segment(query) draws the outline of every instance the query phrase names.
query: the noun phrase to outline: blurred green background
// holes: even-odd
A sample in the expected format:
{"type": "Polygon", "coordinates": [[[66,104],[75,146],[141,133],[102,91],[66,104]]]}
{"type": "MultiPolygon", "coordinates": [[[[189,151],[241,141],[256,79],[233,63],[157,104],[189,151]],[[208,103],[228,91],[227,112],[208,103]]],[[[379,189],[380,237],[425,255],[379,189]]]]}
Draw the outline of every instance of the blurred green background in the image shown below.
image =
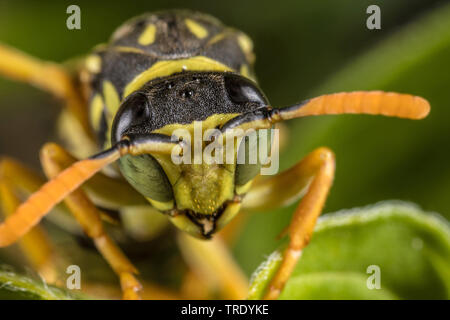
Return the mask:
{"type": "MultiPolygon", "coordinates": [[[[388,118],[351,115],[303,119],[290,122],[289,145],[281,156],[281,170],[289,167],[315,148],[325,144],[335,151],[337,159],[336,179],[325,209],[328,212],[374,203],[386,199],[400,199],[414,202],[427,211],[435,211],[450,219],[450,124],[450,7],[446,1],[423,0],[371,1],[362,0],[278,1],[263,0],[253,1],[48,1],[12,1],[0,0],[0,41],[42,58],[57,61],[63,61],[86,53],[96,44],[107,41],[114,29],[127,19],[144,12],[170,8],[190,8],[214,15],[226,24],[243,30],[254,40],[256,55],[256,73],[263,90],[274,106],[285,106],[320,94],[341,91],[378,89],[421,95],[430,101],[433,110],[428,118],[419,122],[388,118]],[[366,25],[366,7],[375,3],[381,7],[381,30],[367,30],[366,25]],[[68,30],[65,25],[67,16],[66,9],[71,3],[81,6],[81,30],[68,30]]],[[[27,86],[0,79],[0,153],[16,157],[38,168],[38,150],[43,143],[54,138],[51,128],[59,108],[58,103],[45,94],[27,86]]],[[[273,251],[279,244],[274,238],[288,223],[294,206],[276,211],[252,216],[234,247],[235,254],[247,274],[251,273],[266,255],[273,251]]]]}

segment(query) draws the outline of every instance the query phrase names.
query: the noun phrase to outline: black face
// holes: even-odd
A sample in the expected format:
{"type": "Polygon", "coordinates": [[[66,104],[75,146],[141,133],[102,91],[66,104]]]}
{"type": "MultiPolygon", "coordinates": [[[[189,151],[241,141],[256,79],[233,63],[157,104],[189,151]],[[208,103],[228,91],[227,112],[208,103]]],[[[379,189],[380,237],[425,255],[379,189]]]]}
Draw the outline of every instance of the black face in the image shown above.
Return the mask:
{"type": "Polygon", "coordinates": [[[239,75],[220,72],[184,72],[162,79],[154,80],[148,83],[142,88],[125,99],[115,117],[112,129],[112,143],[118,142],[123,135],[140,133],[141,134],[149,133],[166,125],[175,123],[188,124],[194,121],[202,121],[215,114],[238,113],[245,113],[267,105],[267,100],[257,86],[251,81],[239,75]]]}

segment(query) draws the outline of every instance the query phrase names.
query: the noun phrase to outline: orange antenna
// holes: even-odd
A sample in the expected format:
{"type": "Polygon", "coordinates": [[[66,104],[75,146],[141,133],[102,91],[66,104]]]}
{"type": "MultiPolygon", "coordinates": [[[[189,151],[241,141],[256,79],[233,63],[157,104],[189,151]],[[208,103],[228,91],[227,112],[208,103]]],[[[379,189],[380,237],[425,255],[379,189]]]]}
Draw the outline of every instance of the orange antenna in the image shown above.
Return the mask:
{"type": "Polygon", "coordinates": [[[157,153],[170,154],[172,149],[179,142],[171,142],[170,137],[157,134],[139,135],[131,137],[126,137],[121,141],[111,148],[88,159],[78,161],[60,173],[55,177],[43,185],[39,190],[34,193],[22,204],[17,209],[14,214],[8,217],[0,226],[0,247],[8,246],[16,241],[25,234],[33,227],[56,205],[72,192],[96,173],[122,156],[126,154],[137,155],[145,153],[157,153]]]}
{"type": "Polygon", "coordinates": [[[25,234],[41,220],[52,208],[83,183],[104,167],[117,160],[120,156],[119,150],[117,149],[110,152],[104,153],[97,157],[79,161],[74,164],[63,171],[53,179],[44,184],[38,191],[33,194],[22,204],[18,207],[15,213],[7,218],[0,226],[0,247],[8,246],[16,241],[25,234]]]}
{"type": "Polygon", "coordinates": [[[380,115],[412,119],[421,119],[427,116],[430,110],[430,106],[427,100],[417,96],[389,92],[375,91],[356,91],[358,92],[340,93],[324,95],[308,100],[301,104],[279,110],[282,121],[294,118],[316,115],[347,114],[363,114],[380,115]]]}
{"type": "Polygon", "coordinates": [[[420,97],[407,94],[402,94],[390,92],[374,91],[356,91],[358,92],[339,93],[324,95],[311,99],[305,101],[299,104],[283,108],[278,108],[264,107],[240,115],[230,120],[222,127],[222,131],[239,128],[244,130],[249,128],[258,129],[271,128],[273,124],[280,121],[309,116],[322,115],[351,114],[363,114],[380,115],[412,119],[421,119],[426,117],[430,110],[430,106],[427,100],[420,97]]]}

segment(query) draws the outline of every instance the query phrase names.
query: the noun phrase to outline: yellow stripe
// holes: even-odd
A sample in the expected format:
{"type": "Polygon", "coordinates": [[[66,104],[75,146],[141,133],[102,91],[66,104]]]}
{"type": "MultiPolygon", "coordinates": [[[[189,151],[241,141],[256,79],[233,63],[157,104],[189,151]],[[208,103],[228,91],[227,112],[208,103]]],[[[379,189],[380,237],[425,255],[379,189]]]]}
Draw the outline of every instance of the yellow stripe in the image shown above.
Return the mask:
{"type": "Polygon", "coordinates": [[[155,39],[156,30],[156,26],[153,24],[149,24],[142,33],[139,38],[138,41],[139,44],[144,46],[149,45],[153,43],[155,39]]]}
{"type": "Polygon", "coordinates": [[[226,37],[228,33],[228,31],[226,31],[221,33],[220,33],[216,35],[209,40],[207,44],[207,46],[211,45],[220,41],[226,37]]]}
{"type": "Polygon", "coordinates": [[[124,94],[124,98],[135,91],[141,88],[144,84],[153,79],[160,77],[168,76],[175,73],[189,70],[190,71],[234,71],[234,70],[219,62],[204,56],[198,56],[186,59],[172,60],[160,61],[156,63],[150,68],[137,76],[125,87],[124,94]]]}
{"type": "Polygon", "coordinates": [[[106,107],[108,111],[108,118],[113,117],[116,113],[119,107],[120,103],[120,99],[118,94],[114,86],[110,81],[106,80],[103,83],[103,94],[105,99],[106,107]]]}
{"type": "Polygon", "coordinates": [[[91,103],[90,112],[91,123],[92,123],[94,129],[97,130],[100,128],[101,116],[103,111],[103,107],[104,105],[102,97],[98,94],[96,94],[93,98],[91,103]]]}
{"type": "Polygon", "coordinates": [[[243,34],[240,34],[237,39],[240,46],[243,52],[247,54],[247,53],[251,53],[253,50],[253,44],[250,38],[243,34]]]}
{"type": "Polygon", "coordinates": [[[253,51],[253,43],[249,37],[244,34],[239,34],[237,38],[238,43],[241,49],[245,55],[249,63],[253,65],[255,58],[253,51]]]}
{"type": "Polygon", "coordinates": [[[198,23],[191,19],[185,19],[185,23],[190,32],[196,36],[196,37],[201,39],[206,37],[208,36],[208,32],[207,29],[206,29],[198,23]]]}
{"type": "MultiPolygon", "coordinates": [[[[120,104],[120,99],[118,94],[113,84],[110,81],[106,80],[103,83],[103,93],[105,101],[106,108],[108,112],[107,113],[107,124],[108,128],[111,128],[115,115],[119,108],[120,104]]],[[[106,135],[105,148],[109,148],[110,146],[111,131],[112,130],[108,129],[106,135]]]]}
{"type": "Polygon", "coordinates": [[[240,74],[245,77],[250,78],[250,75],[248,67],[246,64],[242,64],[240,70],[240,74]]]}
{"type": "Polygon", "coordinates": [[[255,82],[257,82],[253,74],[250,72],[249,67],[247,64],[243,64],[242,66],[241,64],[240,73],[241,75],[255,82]]]}
{"type": "Polygon", "coordinates": [[[137,48],[124,46],[114,46],[108,49],[110,49],[119,52],[135,53],[147,55],[149,54],[143,50],[137,48]]]}
{"type": "Polygon", "coordinates": [[[162,202],[151,199],[146,197],[146,199],[150,202],[152,206],[158,210],[163,211],[169,210],[173,208],[174,206],[174,201],[172,200],[166,202],[162,202]]]}
{"type": "Polygon", "coordinates": [[[102,62],[100,56],[94,54],[89,56],[88,56],[85,61],[85,65],[88,71],[92,73],[99,73],[101,70],[101,66],[102,62]]]}
{"type": "Polygon", "coordinates": [[[238,195],[246,194],[251,187],[252,186],[253,180],[251,180],[246,183],[246,184],[239,186],[236,185],[235,190],[238,195]]]}

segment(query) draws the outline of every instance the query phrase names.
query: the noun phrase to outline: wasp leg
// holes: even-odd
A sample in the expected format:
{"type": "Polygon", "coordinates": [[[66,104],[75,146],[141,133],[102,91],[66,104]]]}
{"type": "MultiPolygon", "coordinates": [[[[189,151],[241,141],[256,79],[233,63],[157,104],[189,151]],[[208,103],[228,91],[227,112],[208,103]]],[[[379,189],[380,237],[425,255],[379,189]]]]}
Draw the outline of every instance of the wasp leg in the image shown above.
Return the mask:
{"type": "Polygon", "coordinates": [[[322,210],[334,178],[335,164],[334,154],[328,148],[319,148],[311,153],[295,166],[254,186],[249,192],[243,202],[246,210],[265,210],[289,204],[304,195],[294,213],[290,224],[287,230],[290,238],[288,246],[285,251],[282,262],[270,284],[264,298],[269,299],[276,299],[279,295],[300,257],[302,250],[308,243],[312,235],[316,221],[322,210]]]}
{"type": "Polygon", "coordinates": [[[217,236],[212,239],[207,241],[198,239],[184,233],[178,233],[178,244],[185,259],[193,272],[197,272],[203,278],[213,287],[218,288],[222,296],[227,299],[244,299],[247,293],[248,287],[248,282],[245,276],[235,262],[231,254],[223,240],[217,236]]]}
{"type": "Polygon", "coordinates": [[[180,296],[188,300],[209,300],[214,298],[211,294],[211,286],[207,279],[203,278],[203,277],[193,270],[188,270],[183,277],[183,279],[180,288],[180,296]]]}
{"type": "Polygon", "coordinates": [[[225,242],[230,248],[234,245],[251,215],[251,212],[247,212],[241,209],[238,214],[221,230],[220,230],[218,234],[225,242]]]}
{"type": "Polygon", "coordinates": [[[89,124],[86,108],[86,104],[82,96],[80,88],[75,76],[71,74],[66,68],[59,64],[43,61],[28,55],[18,50],[14,49],[0,43],[0,74],[8,78],[28,83],[51,93],[66,102],[68,110],[78,119],[87,133],[92,137],[92,133],[89,124]]]}
{"type": "MultiPolygon", "coordinates": [[[[8,158],[3,158],[0,162],[0,203],[2,211],[6,216],[12,215],[21,202],[17,194],[19,191],[30,193],[38,189],[43,182],[43,179],[33,172],[23,166],[15,160],[8,158]]],[[[21,250],[30,264],[47,283],[55,283],[57,276],[57,271],[55,255],[51,242],[44,231],[38,225],[20,239],[19,244],[21,250]]]]}
{"type": "MultiPolygon", "coordinates": [[[[110,265],[114,272],[119,276],[124,299],[140,299],[139,291],[143,288],[134,275],[138,273],[137,270],[105,231],[101,219],[101,212],[90,200],[83,191],[79,189],[74,191],[68,196],[64,200],[67,206],[88,236],[93,239],[95,245],[101,254],[110,265]]],[[[48,178],[52,178],[59,174],[59,173],[66,168],[62,165],[69,156],[65,150],[56,144],[49,143],[44,146],[41,152],[41,162],[48,178]]]]}
{"type": "MultiPolygon", "coordinates": [[[[138,193],[127,183],[123,180],[107,176],[107,175],[100,172],[94,176],[83,184],[83,190],[85,190],[91,199],[93,199],[96,204],[102,207],[115,210],[124,207],[133,206],[148,205],[148,201],[138,193]]],[[[59,149],[58,156],[58,162],[59,166],[65,168],[70,166],[79,160],[75,157],[54,144],[47,144],[52,148],[59,149]]]]}

